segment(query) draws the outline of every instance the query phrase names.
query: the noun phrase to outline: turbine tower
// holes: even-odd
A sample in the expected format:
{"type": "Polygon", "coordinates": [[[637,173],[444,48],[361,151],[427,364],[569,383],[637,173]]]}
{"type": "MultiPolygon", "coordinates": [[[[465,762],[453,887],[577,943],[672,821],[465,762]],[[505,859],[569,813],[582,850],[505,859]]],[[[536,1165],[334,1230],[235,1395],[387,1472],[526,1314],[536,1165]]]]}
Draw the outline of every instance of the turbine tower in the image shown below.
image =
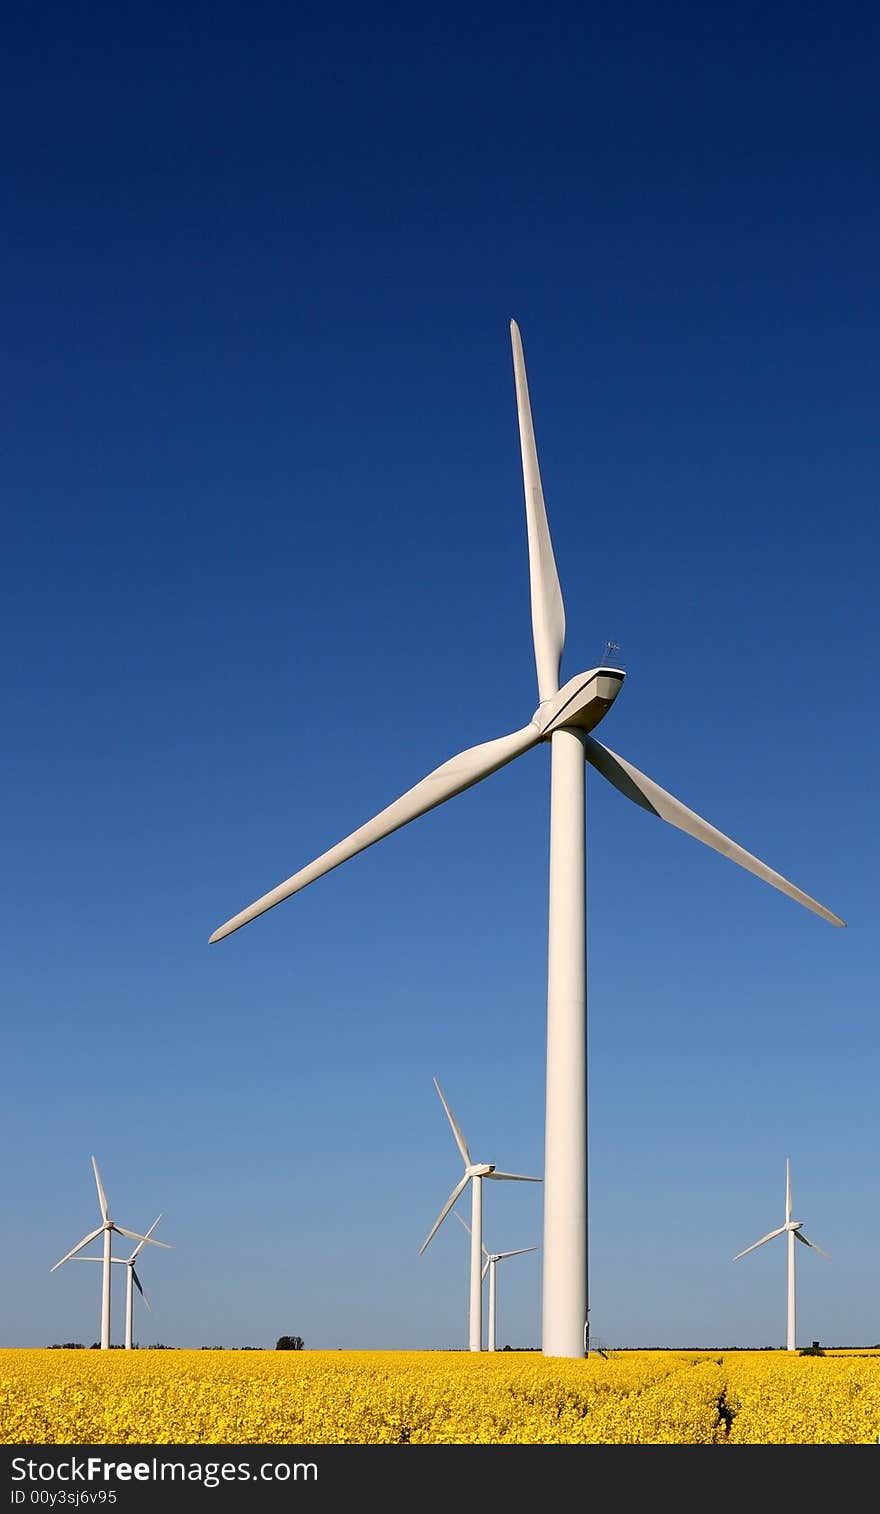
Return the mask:
{"type": "MultiPolygon", "coordinates": [[[[487,1273],[489,1278],[489,1301],[487,1350],[494,1353],[497,1349],[496,1314],[496,1265],[501,1260],[518,1255],[536,1251],[537,1247],[522,1248],[500,1253],[490,1253],[484,1244],[481,1245],[482,1253],[486,1259],[482,1269],[481,1280],[485,1280],[487,1273]]],[[[471,1230],[461,1215],[456,1211],[457,1217],[470,1236],[471,1230]]]]}
{"type": "MultiPolygon", "coordinates": [[[[151,1237],[162,1216],[161,1213],[128,1258],[111,1257],[111,1263],[127,1266],[126,1284],[125,1329],[125,1349],[129,1350],[133,1349],[133,1287],[136,1286],[142,1297],[147,1308],[152,1312],[152,1307],[139,1278],[134,1264],[144,1245],[151,1237]]],[[[71,1259],[82,1262],[102,1262],[103,1258],[76,1256],[71,1259]]]]}
{"type": "Polygon", "coordinates": [[[469,1350],[478,1352],[482,1350],[482,1224],[482,1178],[495,1180],[537,1182],[542,1179],[499,1171],[493,1164],[472,1162],[467,1143],[436,1078],[433,1082],[444,1108],[465,1167],[463,1176],[452,1192],[418,1253],[423,1253],[451,1209],[470,1181],[471,1185],[472,1210],[469,1294],[469,1350]]]}
{"type": "Polygon", "coordinates": [[[213,933],[210,943],[220,940],[397,829],[467,789],[542,742],[551,744],[551,791],[545,1139],[545,1179],[542,1346],[544,1355],[582,1357],[587,1353],[587,1165],[585,761],[631,801],[728,858],[835,925],[845,924],[834,913],[724,835],[645,775],[589,734],[608,712],[624,683],[624,670],[610,666],[593,667],[558,687],[565,634],[565,614],[541,483],[521,339],[516,322],[510,322],[526,509],[532,623],[539,703],[529,722],[517,731],[459,753],[325,853],[235,915],[213,933]]]}
{"type": "Polygon", "coordinates": [[[792,1220],[790,1160],[786,1158],[785,1223],[736,1255],[733,1259],[735,1261],[783,1233],[787,1235],[787,1330],[786,1341],[787,1351],[796,1351],[796,1321],[795,1240],[800,1242],[830,1260],[829,1255],[802,1233],[803,1222],[792,1220]]]}
{"type": "Polygon", "coordinates": [[[102,1220],[101,1225],[88,1234],[70,1251],[49,1269],[52,1273],[66,1262],[76,1257],[79,1252],[94,1239],[103,1234],[103,1257],[94,1259],[103,1262],[102,1286],[101,1335],[101,1349],[109,1349],[110,1343],[111,1296],[111,1270],[114,1259],[111,1254],[112,1233],[115,1232],[143,1244],[151,1244],[170,1250],[168,1244],[117,1225],[110,1219],[108,1203],[96,1160],[92,1155],[91,1160],[96,1183],[102,1220]]]}

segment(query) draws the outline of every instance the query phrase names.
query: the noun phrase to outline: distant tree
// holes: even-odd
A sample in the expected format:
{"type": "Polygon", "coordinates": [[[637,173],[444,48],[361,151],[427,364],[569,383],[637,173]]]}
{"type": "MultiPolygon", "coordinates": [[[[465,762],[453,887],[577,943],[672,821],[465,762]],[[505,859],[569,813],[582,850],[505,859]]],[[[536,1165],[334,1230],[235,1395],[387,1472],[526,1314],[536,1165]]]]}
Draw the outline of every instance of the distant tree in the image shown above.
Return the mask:
{"type": "Polygon", "coordinates": [[[276,1341],[276,1350],[302,1350],[304,1347],[304,1341],[302,1337],[297,1335],[283,1335],[276,1341]]]}

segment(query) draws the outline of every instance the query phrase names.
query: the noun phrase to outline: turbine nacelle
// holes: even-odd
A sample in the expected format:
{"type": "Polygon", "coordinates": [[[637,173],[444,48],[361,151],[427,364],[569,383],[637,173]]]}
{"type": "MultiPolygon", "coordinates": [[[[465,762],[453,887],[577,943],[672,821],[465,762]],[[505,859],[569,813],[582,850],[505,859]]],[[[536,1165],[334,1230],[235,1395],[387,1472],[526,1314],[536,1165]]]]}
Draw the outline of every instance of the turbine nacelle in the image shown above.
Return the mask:
{"type": "Polygon", "coordinates": [[[621,689],[625,676],[623,670],[608,668],[595,668],[571,678],[557,693],[540,704],[533,717],[533,722],[545,738],[563,726],[576,726],[588,733],[604,718],[621,689]]]}
{"type": "Polygon", "coordinates": [[[468,1178],[475,1177],[483,1177],[491,1175],[495,1170],[496,1164],[487,1164],[471,1164],[466,1169],[466,1175],[468,1178]]]}
{"type": "Polygon", "coordinates": [[[789,1221],[786,1225],[786,1230],[797,1232],[803,1228],[803,1221],[789,1221]]]}

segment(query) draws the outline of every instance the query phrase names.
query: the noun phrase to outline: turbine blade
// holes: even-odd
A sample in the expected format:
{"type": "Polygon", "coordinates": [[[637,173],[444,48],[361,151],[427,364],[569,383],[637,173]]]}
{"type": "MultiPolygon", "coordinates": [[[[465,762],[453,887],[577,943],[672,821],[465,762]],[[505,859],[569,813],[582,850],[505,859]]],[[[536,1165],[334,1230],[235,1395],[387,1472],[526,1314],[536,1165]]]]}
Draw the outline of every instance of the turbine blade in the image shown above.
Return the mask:
{"type": "Polygon", "coordinates": [[[438,1081],[435,1076],[433,1081],[449,1121],[457,1146],[466,1166],[471,1166],[471,1159],[467,1143],[461,1130],[457,1123],[438,1081]]]}
{"type": "Polygon", "coordinates": [[[489,1269],[490,1261],[487,1259],[482,1268],[481,1273],[481,1281],[484,1281],[489,1269]]]}
{"type": "Polygon", "coordinates": [[[88,1244],[103,1232],[103,1226],[101,1226],[91,1232],[55,1264],[50,1268],[50,1272],[54,1272],[65,1262],[71,1259],[88,1244]]]}
{"type": "Polygon", "coordinates": [[[106,1222],[109,1216],[108,1203],[97,1163],[93,1154],[91,1160],[94,1172],[98,1194],[100,1207],[103,1220],[106,1222]]]}
{"type": "Polygon", "coordinates": [[[480,781],[525,752],[541,740],[541,734],[532,722],[527,726],[511,734],[466,750],[440,766],[382,811],[328,851],[257,900],[217,929],[209,939],[209,944],[217,942],[386,836],[480,781]]]}
{"type": "Polygon", "coordinates": [[[756,1249],[770,1240],[785,1232],[786,1227],[784,1226],[773,1230],[751,1245],[736,1255],[733,1259],[734,1261],[739,1259],[743,1256],[756,1249]]]}
{"type": "MultiPolygon", "coordinates": [[[[471,1233],[471,1227],[466,1220],[462,1218],[456,1209],[456,1219],[460,1221],[467,1231],[469,1236],[471,1233]]],[[[483,1257],[488,1257],[489,1252],[484,1239],[480,1243],[480,1249],[482,1249],[483,1257]]],[[[483,1266],[483,1276],[486,1276],[486,1270],[483,1266]]]]}
{"type": "Polygon", "coordinates": [[[786,1222],[790,1222],[792,1215],[791,1179],[790,1174],[790,1159],[786,1158],[786,1209],[785,1216],[786,1222]]]}
{"type": "MultiPolygon", "coordinates": [[[[103,1263],[103,1256],[93,1256],[85,1257],[78,1255],[70,1259],[82,1262],[88,1262],[103,1263]]],[[[111,1256],[110,1260],[112,1264],[128,1265],[127,1259],[120,1257],[115,1257],[111,1256]]]]}
{"type": "Polygon", "coordinates": [[[795,1231],[795,1238],[811,1249],[815,1250],[824,1257],[829,1260],[831,1259],[830,1255],[815,1243],[811,1241],[800,1231],[795,1231]]]}
{"type": "Polygon", "coordinates": [[[419,1251],[419,1256],[423,1253],[452,1207],[470,1180],[466,1173],[453,1191],[440,1213],[435,1223],[419,1251]]]}
{"type": "Polygon", "coordinates": [[[844,926],[845,922],[824,906],[715,828],[629,763],[589,735],[583,735],[586,758],[603,776],[627,798],[723,855],[836,926],[844,926]]]}
{"type": "Polygon", "coordinates": [[[517,1255],[535,1251],[539,1248],[536,1245],[528,1248],[521,1248],[498,1254],[498,1259],[503,1259],[517,1255]]]}
{"type": "Polygon", "coordinates": [[[521,336],[516,321],[510,323],[521,451],[528,539],[531,608],[534,649],[540,702],[544,702],[558,692],[560,667],[565,638],[565,610],[549,528],[540,474],[521,336]]]}
{"type": "Polygon", "coordinates": [[[532,1177],[495,1170],[485,1176],[491,1179],[500,1180],[521,1181],[534,1182],[539,1183],[543,1181],[540,1177],[532,1177]]]}
{"type": "MultiPolygon", "coordinates": [[[[456,1211],[456,1216],[470,1236],[471,1233],[471,1228],[458,1211],[456,1211]]],[[[484,1255],[488,1258],[490,1254],[485,1244],[481,1242],[481,1248],[484,1255]]]]}
{"type": "Polygon", "coordinates": [[[138,1276],[136,1270],[132,1266],[132,1274],[133,1280],[141,1295],[148,1309],[152,1313],[152,1307],[138,1276]]]}
{"type": "Polygon", "coordinates": [[[124,1236],[131,1239],[163,1248],[164,1249],[173,1249],[169,1243],[158,1241],[149,1236],[145,1236],[123,1227],[119,1226],[113,1223],[111,1229],[124,1236]]]}
{"type": "Polygon", "coordinates": [[[128,1259],[129,1263],[133,1263],[136,1258],[142,1250],[144,1245],[151,1239],[153,1232],[163,1216],[160,1214],[150,1227],[145,1236],[138,1244],[128,1259]]]}

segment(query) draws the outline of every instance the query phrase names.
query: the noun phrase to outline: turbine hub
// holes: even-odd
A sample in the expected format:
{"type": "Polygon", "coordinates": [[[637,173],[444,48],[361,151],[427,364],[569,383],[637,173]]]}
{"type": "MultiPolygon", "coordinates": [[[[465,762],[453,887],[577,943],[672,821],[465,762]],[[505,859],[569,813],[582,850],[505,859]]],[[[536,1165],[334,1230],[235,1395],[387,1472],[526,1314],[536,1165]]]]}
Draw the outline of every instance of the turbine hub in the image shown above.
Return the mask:
{"type": "Polygon", "coordinates": [[[574,726],[588,732],[596,726],[609,710],[622,686],[625,676],[622,670],[610,668],[595,668],[570,679],[557,694],[542,703],[533,717],[533,722],[545,737],[563,726],[574,726]]]}

